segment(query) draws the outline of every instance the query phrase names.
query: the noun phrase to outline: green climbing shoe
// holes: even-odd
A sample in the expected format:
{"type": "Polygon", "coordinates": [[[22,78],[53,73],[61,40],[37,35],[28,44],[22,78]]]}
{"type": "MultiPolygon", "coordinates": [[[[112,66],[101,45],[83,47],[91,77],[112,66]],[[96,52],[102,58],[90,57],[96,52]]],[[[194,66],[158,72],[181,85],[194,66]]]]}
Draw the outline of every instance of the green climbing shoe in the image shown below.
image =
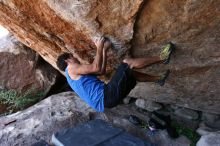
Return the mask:
{"type": "Polygon", "coordinates": [[[163,48],[161,52],[160,51],[160,55],[161,61],[162,59],[164,64],[168,64],[170,60],[170,57],[172,53],[175,49],[175,48],[174,44],[170,42],[171,43],[169,43],[164,47],[163,48]]]}

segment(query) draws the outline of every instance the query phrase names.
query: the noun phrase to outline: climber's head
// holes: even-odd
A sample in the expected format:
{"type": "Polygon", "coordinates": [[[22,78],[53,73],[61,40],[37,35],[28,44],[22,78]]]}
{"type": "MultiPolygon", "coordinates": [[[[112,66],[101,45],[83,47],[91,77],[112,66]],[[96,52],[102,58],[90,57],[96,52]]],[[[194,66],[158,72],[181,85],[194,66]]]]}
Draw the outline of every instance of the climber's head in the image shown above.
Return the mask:
{"type": "Polygon", "coordinates": [[[74,57],[73,56],[71,53],[64,53],[59,56],[58,57],[57,61],[56,62],[57,66],[60,70],[65,71],[66,67],[70,64],[72,63],[76,63],[77,62],[78,64],[79,61],[74,57]]]}

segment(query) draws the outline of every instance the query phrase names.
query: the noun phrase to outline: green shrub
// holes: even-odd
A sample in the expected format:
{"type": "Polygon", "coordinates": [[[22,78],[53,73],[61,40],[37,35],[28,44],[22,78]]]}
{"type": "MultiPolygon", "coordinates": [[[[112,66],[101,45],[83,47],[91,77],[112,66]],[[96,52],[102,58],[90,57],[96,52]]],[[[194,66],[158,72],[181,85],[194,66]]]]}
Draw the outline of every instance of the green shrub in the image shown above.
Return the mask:
{"type": "Polygon", "coordinates": [[[172,122],[171,124],[173,128],[174,127],[179,135],[184,135],[191,141],[191,145],[189,146],[196,146],[197,141],[200,139],[200,135],[193,130],[182,125],[176,122],[172,122]]]}
{"type": "Polygon", "coordinates": [[[45,95],[45,93],[41,92],[34,92],[34,90],[29,90],[23,94],[19,94],[14,90],[3,90],[1,91],[0,92],[0,102],[4,104],[8,105],[8,109],[10,112],[10,113],[15,111],[22,110],[35,103],[42,99],[45,95]]]}

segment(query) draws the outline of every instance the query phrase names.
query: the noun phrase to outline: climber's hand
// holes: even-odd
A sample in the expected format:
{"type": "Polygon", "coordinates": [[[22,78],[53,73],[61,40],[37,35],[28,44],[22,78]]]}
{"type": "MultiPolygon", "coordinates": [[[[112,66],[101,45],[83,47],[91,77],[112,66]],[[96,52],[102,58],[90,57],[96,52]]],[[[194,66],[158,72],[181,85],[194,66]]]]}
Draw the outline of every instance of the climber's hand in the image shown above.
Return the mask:
{"type": "Polygon", "coordinates": [[[103,49],[105,38],[103,37],[101,37],[95,41],[95,44],[97,48],[97,50],[99,50],[103,49]]]}

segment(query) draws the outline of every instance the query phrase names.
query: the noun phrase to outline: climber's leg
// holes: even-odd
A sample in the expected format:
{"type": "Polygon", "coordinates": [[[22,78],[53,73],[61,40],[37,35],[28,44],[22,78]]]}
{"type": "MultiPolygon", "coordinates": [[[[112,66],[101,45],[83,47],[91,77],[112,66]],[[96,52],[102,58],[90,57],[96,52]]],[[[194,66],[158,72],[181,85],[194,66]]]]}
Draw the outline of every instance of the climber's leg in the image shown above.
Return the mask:
{"type": "Polygon", "coordinates": [[[123,62],[128,64],[130,67],[131,68],[143,68],[149,66],[153,64],[159,63],[163,63],[165,64],[169,63],[170,57],[175,47],[174,46],[172,43],[170,43],[163,47],[163,48],[160,53],[160,56],[149,57],[139,58],[128,58],[123,60],[123,62]]]}
{"type": "Polygon", "coordinates": [[[123,62],[128,64],[130,67],[131,68],[135,68],[137,69],[146,67],[156,63],[162,63],[163,61],[159,56],[155,56],[153,57],[137,58],[128,58],[123,60],[123,62]]]}
{"type": "Polygon", "coordinates": [[[133,70],[127,65],[129,64],[122,63],[117,69],[115,73],[111,79],[104,87],[104,106],[110,108],[115,106],[119,104],[130,92],[135,86],[136,84],[136,80],[134,76],[133,75],[133,70]]]}
{"type": "Polygon", "coordinates": [[[136,81],[143,82],[153,82],[157,83],[161,86],[163,86],[165,82],[165,81],[167,78],[170,72],[168,69],[166,72],[159,76],[154,76],[139,72],[135,71],[133,71],[133,76],[135,77],[136,81]]]}

